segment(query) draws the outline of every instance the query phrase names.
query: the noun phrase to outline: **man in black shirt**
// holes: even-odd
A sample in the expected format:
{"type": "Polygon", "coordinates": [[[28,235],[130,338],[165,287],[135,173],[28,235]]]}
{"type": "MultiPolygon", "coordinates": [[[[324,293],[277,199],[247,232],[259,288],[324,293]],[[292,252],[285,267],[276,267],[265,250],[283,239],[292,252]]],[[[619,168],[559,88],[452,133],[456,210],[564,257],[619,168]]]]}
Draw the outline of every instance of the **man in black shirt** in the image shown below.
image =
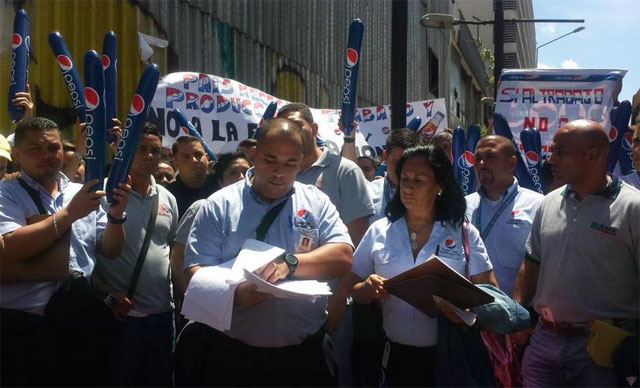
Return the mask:
{"type": "Polygon", "coordinates": [[[178,174],[174,182],[170,183],[165,187],[176,197],[180,218],[185,213],[192,203],[200,199],[204,199],[208,197],[220,187],[213,175],[208,175],[208,168],[209,158],[201,141],[195,137],[186,135],[177,138],[172,148],[173,153],[178,174]]]}

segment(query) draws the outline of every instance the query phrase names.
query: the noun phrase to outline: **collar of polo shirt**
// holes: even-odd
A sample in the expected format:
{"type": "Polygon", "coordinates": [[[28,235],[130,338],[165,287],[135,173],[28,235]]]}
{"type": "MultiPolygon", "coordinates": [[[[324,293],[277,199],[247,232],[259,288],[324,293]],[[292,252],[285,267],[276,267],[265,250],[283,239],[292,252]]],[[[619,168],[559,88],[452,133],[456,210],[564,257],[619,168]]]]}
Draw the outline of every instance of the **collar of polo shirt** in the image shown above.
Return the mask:
{"type": "MultiPolygon", "coordinates": [[[[253,198],[261,202],[265,202],[260,197],[259,193],[255,190],[251,181],[255,172],[255,167],[250,167],[247,171],[245,175],[245,182],[247,186],[250,190],[250,192],[253,198]]],[[[282,196],[281,198],[289,197],[291,195],[295,192],[295,187],[296,181],[289,192],[282,196]]],[[[273,203],[280,202],[279,198],[272,202],[273,203]]]]}
{"type": "MultiPolygon", "coordinates": [[[[603,190],[593,195],[603,196],[603,197],[615,200],[620,192],[621,182],[617,176],[611,174],[607,174],[611,180],[603,190]]],[[[567,184],[561,194],[562,196],[566,197],[575,193],[575,192],[569,184],[567,184]]]]}

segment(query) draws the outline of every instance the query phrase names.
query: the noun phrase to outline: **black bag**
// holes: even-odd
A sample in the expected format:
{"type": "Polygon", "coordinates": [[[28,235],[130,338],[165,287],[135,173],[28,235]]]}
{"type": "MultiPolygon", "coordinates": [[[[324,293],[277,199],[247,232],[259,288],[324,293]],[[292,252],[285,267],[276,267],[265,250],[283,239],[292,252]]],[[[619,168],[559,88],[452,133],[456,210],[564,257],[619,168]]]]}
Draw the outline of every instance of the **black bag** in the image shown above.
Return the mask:
{"type": "MultiPolygon", "coordinates": [[[[44,314],[60,327],[76,331],[85,331],[93,333],[105,331],[112,332],[117,330],[120,322],[115,318],[112,308],[116,300],[114,296],[99,288],[92,286],[81,271],[71,271],[67,278],[61,281],[45,307],[44,314]]],[[[156,220],[159,200],[159,194],[155,194],[153,202],[152,210],[142,247],[137,260],[127,293],[127,297],[132,300],[148,249],[156,220]]]]}
{"type": "Polygon", "coordinates": [[[46,316],[61,328],[75,331],[88,332],[105,331],[109,332],[117,330],[119,323],[113,314],[111,306],[115,303],[113,297],[106,292],[91,285],[82,272],[73,270],[66,279],[60,282],[47,304],[44,311],[46,316]]]}

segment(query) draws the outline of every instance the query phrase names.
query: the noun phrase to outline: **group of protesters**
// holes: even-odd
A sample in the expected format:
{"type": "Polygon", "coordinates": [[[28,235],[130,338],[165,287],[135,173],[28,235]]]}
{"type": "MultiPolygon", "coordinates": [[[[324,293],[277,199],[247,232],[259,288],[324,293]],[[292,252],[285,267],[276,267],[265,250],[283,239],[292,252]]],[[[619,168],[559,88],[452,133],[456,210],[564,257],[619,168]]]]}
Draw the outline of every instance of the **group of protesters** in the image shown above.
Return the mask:
{"type": "MultiPolygon", "coordinates": [[[[382,160],[387,170],[381,174],[380,160],[357,155],[354,138],[357,130],[345,136],[341,156],[317,145],[318,126],[306,104],[291,103],[279,108],[276,117],[262,123],[255,138],[241,142],[237,151],[210,158],[201,139],[186,135],[177,138],[171,149],[163,148],[162,135],[151,122],[144,126],[127,182],[118,186],[109,202],[104,191],[90,189],[101,182],[84,180],[84,125],[78,125],[75,143],[63,139],[58,124],[44,117],[31,117],[34,107],[28,92],[13,101],[26,109],[9,140],[0,137],[0,230],[1,382],[3,386],[624,386],[638,386],[638,324],[640,300],[640,124],[633,127],[634,173],[620,178],[605,171],[610,142],[603,126],[591,120],[571,120],[556,131],[546,164],[551,173],[546,196],[520,186],[514,174],[519,153],[511,139],[490,134],[480,139],[474,153],[479,190],[465,197],[454,177],[450,130],[427,139],[406,127],[389,132],[382,160]],[[235,290],[230,330],[221,330],[181,315],[181,307],[191,279],[202,268],[223,266],[235,258],[247,239],[257,239],[286,251],[284,255],[255,272],[271,284],[288,279],[329,281],[333,295],[309,300],[277,298],[257,290],[254,284],[243,281],[235,290]],[[475,308],[476,322],[469,326],[441,294],[436,304],[441,313],[434,318],[387,291],[385,281],[435,257],[492,296],[495,302],[475,308]],[[107,311],[84,309],[72,291],[78,278],[107,311]],[[51,272],[43,262],[61,254],[74,278],[51,272]]],[[[116,135],[116,147],[121,131],[118,120],[108,132],[116,135]]]]}

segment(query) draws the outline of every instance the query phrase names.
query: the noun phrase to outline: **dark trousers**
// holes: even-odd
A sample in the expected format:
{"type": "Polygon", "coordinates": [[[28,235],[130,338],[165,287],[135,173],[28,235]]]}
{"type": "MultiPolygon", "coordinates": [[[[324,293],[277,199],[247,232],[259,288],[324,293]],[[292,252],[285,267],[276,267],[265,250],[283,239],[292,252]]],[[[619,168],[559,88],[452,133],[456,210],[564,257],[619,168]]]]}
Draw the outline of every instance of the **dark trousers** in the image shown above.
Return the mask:
{"type": "Polygon", "coordinates": [[[435,386],[436,346],[428,347],[416,347],[390,342],[390,349],[387,366],[385,372],[388,387],[430,387],[435,386]]]}
{"type": "Polygon", "coordinates": [[[55,381],[58,357],[55,353],[54,329],[43,316],[12,309],[0,309],[0,382],[3,387],[12,386],[47,386],[56,385],[55,381]]]}
{"type": "Polygon", "coordinates": [[[176,352],[176,386],[211,386],[227,387],[231,386],[248,387],[272,386],[289,387],[314,386],[336,386],[337,382],[330,376],[322,346],[324,335],[323,329],[298,345],[275,348],[261,348],[247,345],[201,323],[190,322],[179,336],[176,352]]]}
{"type": "Polygon", "coordinates": [[[113,379],[109,385],[133,387],[165,387],[173,385],[173,362],[174,326],[173,311],[164,313],[154,314],[143,317],[127,317],[121,326],[113,345],[110,358],[110,368],[113,379]]]}
{"type": "Polygon", "coordinates": [[[379,386],[380,382],[380,370],[385,342],[385,333],[384,333],[381,313],[374,303],[365,305],[366,304],[353,303],[353,318],[354,334],[352,354],[352,361],[354,372],[354,385],[358,387],[366,387],[379,386]]]}

